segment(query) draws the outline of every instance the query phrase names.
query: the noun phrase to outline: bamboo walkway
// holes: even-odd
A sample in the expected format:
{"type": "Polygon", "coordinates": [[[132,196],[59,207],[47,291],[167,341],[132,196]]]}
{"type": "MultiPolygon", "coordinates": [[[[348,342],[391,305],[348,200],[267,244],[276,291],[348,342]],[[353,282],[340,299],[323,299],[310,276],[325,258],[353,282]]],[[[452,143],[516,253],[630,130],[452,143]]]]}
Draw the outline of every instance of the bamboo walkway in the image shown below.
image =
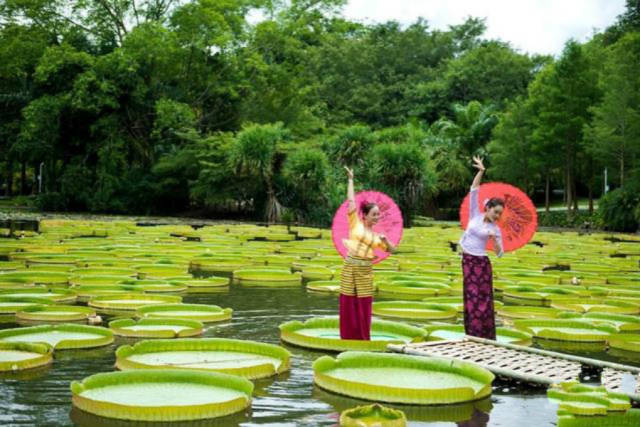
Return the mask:
{"type": "Polygon", "coordinates": [[[496,375],[545,386],[578,379],[584,367],[601,368],[601,382],[608,390],[627,394],[630,398],[640,401],[640,368],[636,367],[516,345],[503,343],[470,336],[466,336],[460,340],[452,340],[434,341],[401,345],[389,345],[387,350],[413,355],[431,357],[441,357],[475,363],[491,371],[496,375]],[[630,379],[636,383],[633,392],[627,384],[622,383],[630,379]]]}

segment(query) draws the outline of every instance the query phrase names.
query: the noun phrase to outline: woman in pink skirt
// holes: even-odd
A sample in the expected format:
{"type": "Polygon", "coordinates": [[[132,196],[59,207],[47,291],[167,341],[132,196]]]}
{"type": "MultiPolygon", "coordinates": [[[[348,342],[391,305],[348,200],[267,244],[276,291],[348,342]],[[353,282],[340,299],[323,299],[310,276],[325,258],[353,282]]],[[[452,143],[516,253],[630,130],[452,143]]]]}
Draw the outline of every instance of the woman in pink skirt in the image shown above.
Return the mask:
{"type": "Polygon", "coordinates": [[[499,258],[503,255],[503,247],[501,233],[497,223],[504,209],[504,201],[499,198],[492,198],[484,201],[484,212],[480,212],[478,204],[478,191],[485,168],[480,158],[473,157],[474,165],[478,170],[471,187],[469,209],[469,221],[466,229],[459,243],[462,253],[464,316],[465,334],[495,340],[496,338],[491,263],[486,253],[486,245],[490,238],[493,242],[495,252],[499,258]]]}
{"type": "Polygon", "coordinates": [[[380,216],[380,208],[374,203],[363,203],[360,207],[356,207],[353,178],[353,170],[346,168],[348,176],[348,207],[349,235],[348,239],[343,239],[343,243],[348,252],[346,257],[341,275],[339,304],[340,324],[340,339],[370,340],[370,333],[373,291],[374,293],[373,281],[372,262],[375,258],[374,249],[381,249],[392,253],[396,249],[385,236],[373,231],[373,227],[378,223],[380,216]]]}

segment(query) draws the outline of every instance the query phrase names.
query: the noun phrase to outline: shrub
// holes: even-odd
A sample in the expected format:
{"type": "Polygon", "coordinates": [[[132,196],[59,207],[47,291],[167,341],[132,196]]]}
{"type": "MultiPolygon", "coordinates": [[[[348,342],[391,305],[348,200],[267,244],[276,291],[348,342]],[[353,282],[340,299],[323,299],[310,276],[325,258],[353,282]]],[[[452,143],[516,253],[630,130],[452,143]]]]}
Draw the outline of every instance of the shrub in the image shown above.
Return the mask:
{"type": "Polygon", "coordinates": [[[638,218],[636,214],[640,203],[640,196],[636,190],[632,188],[620,188],[612,191],[603,196],[600,201],[598,211],[603,225],[605,229],[613,231],[626,232],[633,232],[637,231],[639,224],[638,218]]]}

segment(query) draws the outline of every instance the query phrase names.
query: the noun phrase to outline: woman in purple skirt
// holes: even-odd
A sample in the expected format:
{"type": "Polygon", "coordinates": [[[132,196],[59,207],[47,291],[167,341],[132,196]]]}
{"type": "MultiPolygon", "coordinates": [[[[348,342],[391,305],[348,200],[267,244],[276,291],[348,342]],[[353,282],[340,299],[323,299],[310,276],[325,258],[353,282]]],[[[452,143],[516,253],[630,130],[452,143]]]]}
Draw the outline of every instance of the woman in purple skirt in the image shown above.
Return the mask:
{"type": "Polygon", "coordinates": [[[492,198],[484,201],[484,212],[479,212],[478,191],[485,168],[481,158],[473,157],[474,167],[478,169],[470,190],[469,219],[467,227],[459,243],[462,253],[464,316],[465,334],[495,340],[496,338],[491,263],[486,253],[486,245],[490,238],[493,242],[495,252],[499,258],[503,255],[503,247],[501,233],[497,223],[504,209],[504,201],[499,198],[492,198]]]}

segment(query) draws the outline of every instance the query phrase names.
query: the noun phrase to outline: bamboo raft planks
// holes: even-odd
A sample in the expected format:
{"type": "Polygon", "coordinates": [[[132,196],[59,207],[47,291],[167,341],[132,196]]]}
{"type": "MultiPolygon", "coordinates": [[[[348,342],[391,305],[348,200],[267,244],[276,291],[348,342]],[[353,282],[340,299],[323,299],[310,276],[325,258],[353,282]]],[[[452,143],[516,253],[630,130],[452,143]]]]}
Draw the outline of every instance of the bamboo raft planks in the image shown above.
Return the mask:
{"type": "Polygon", "coordinates": [[[545,386],[577,379],[582,371],[583,366],[602,368],[601,382],[607,389],[617,392],[623,392],[633,399],[640,401],[640,368],[631,366],[533,348],[498,342],[470,336],[466,336],[460,340],[448,340],[417,343],[402,345],[389,345],[388,349],[395,352],[419,356],[434,357],[441,357],[475,363],[498,375],[545,386]],[[630,378],[627,374],[631,374],[635,381],[635,393],[622,390],[622,382],[625,377],[630,378]]]}

